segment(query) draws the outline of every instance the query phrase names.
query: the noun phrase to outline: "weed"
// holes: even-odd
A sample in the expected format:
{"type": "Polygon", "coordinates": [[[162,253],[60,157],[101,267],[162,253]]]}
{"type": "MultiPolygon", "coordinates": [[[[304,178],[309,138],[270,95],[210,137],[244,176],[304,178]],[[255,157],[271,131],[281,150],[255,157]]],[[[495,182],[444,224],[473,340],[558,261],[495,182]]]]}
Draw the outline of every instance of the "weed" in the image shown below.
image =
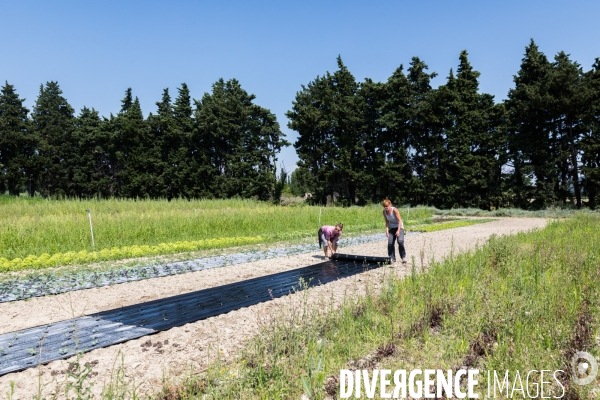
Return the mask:
{"type": "Polygon", "coordinates": [[[318,375],[321,370],[322,365],[323,361],[323,350],[324,340],[318,340],[317,349],[317,358],[311,357],[307,370],[307,376],[302,377],[302,384],[306,394],[309,399],[314,399],[316,394],[315,391],[315,387],[318,375]]]}

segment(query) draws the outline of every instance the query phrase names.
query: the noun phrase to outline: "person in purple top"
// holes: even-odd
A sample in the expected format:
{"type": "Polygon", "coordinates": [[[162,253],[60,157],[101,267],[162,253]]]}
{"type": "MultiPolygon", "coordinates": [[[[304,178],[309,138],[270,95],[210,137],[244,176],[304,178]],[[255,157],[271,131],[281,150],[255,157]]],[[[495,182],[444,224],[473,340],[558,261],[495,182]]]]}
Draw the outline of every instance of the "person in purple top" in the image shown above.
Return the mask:
{"type": "Polygon", "coordinates": [[[328,258],[328,250],[331,250],[331,255],[335,254],[337,250],[338,246],[338,241],[341,236],[343,228],[343,223],[339,223],[335,226],[328,226],[326,225],[321,227],[318,232],[319,244],[320,247],[323,247],[325,257],[328,258]]]}

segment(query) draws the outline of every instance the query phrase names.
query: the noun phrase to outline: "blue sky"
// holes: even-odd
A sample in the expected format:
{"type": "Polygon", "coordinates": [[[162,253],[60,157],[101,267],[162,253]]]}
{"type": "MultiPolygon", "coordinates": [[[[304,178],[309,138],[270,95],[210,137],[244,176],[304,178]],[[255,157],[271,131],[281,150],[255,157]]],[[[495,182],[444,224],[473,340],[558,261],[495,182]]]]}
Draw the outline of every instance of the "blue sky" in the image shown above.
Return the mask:
{"type": "MultiPolygon", "coordinates": [[[[164,89],[168,87],[174,99],[182,82],[188,83],[193,98],[200,99],[219,78],[236,78],[247,91],[256,95],[256,103],[271,110],[276,116],[289,141],[294,142],[297,134],[287,128],[285,113],[289,109],[297,91],[317,76],[337,70],[336,58],[339,54],[359,82],[367,78],[384,82],[401,63],[407,67],[412,56],[418,56],[440,75],[433,82],[435,87],[444,82],[451,68],[456,68],[460,51],[467,49],[472,66],[481,73],[479,90],[493,95],[500,102],[513,85],[513,75],[518,71],[525,47],[532,37],[550,60],[562,49],[587,71],[600,54],[600,1],[511,0],[499,1],[295,1],[120,1],[0,0],[0,82],[13,84],[28,108],[33,106],[41,84],[51,80],[57,81],[70,104],[78,111],[84,106],[93,107],[105,116],[118,112],[125,91],[129,86],[140,100],[144,113],[154,112],[164,89]]],[[[291,145],[279,157],[288,171],[294,170],[297,158],[291,145]]]]}

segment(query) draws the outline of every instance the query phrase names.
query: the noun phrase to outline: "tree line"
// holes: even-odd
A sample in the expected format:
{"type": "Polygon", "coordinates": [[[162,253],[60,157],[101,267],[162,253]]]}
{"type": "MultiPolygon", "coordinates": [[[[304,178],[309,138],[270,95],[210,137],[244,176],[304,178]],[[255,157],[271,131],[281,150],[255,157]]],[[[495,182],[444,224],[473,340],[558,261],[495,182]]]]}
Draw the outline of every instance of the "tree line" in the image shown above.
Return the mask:
{"type": "Polygon", "coordinates": [[[597,207],[600,197],[600,59],[586,72],[562,51],[550,62],[531,39],[506,100],[496,104],[492,95],[479,92],[479,73],[470,65],[467,51],[461,51],[456,72],[451,70],[445,83],[434,89],[430,82],[437,74],[428,72],[428,66],[416,56],[405,73],[402,64],[385,82],[357,81],[338,56],[338,70],[316,78],[297,92],[292,108],[287,114],[290,128],[298,132],[299,138],[294,144],[300,161],[292,176],[292,187],[296,192],[313,192],[312,202],[324,203],[333,200],[346,204],[364,204],[388,197],[399,203],[426,204],[441,208],[474,207],[485,209],[502,207],[541,208],[556,205],[565,205],[597,207]]]}
{"type": "Polygon", "coordinates": [[[144,118],[138,98],[133,98],[132,89],[127,89],[118,113],[107,118],[85,106],[76,117],[73,107],[66,100],[57,82],[49,82],[40,87],[39,95],[31,112],[23,104],[13,86],[6,82],[0,93],[0,192],[15,195],[25,192],[32,196],[38,193],[45,197],[68,198],[228,198],[235,196],[265,200],[276,197],[282,186],[277,182],[276,160],[281,147],[289,145],[274,115],[267,109],[253,103],[255,96],[247,93],[236,79],[225,81],[221,79],[212,85],[212,93],[205,93],[201,100],[193,100],[185,82],[178,90],[178,95],[173,102],[168,89],[164,89],[161,101],[157,102],[157,111],[144,118]]]}
{"type": "MultiPolygon", "coordinates": [[[[492,95],[479,92],[479,74],[469,63],[467,51],[461,52],[456,72],[451,70],[445,83],[434,89],[430,83],[437,74],[428,72],[428,65],[414,56],[406,72],[401,64],[384,83],[367,79],[359,83],[338,56],[338,70],[316,78],[298,91],[287,114],[289,127],[299,134],[294,146],[300,160],[288,183],[295,194],[313,193],[312,202],[324,204],[333,201],[343,205],[366,204],[388,197],[399,203],[423,204],[443,208],[460,207],[497,208],[501,207],[540,208],[556,205],[596,208],[600,200],[600,59],[587,71],[561,51],[550,61],[531,39],[506,100],[496,103],[492,95]]],[[[86,107],[76,116],[55,81],[44,84],[30,113],[12,86],[6,82],[0,94],[0,192],[39,194],[45,197],[202,198],[242,198],[278,199],[287,177],[284,170],[277,177],[276,160],[281,148],[288,145],[273,113],[253,103],[255,97],[242,89],[238,80],[220,80],[199,100],[191,99],[187,86],[183,83],[174,102],[166,88],[156,110],[145,119],[138,100],[128,88],[118,113],[107,118],[86,107]]]]}

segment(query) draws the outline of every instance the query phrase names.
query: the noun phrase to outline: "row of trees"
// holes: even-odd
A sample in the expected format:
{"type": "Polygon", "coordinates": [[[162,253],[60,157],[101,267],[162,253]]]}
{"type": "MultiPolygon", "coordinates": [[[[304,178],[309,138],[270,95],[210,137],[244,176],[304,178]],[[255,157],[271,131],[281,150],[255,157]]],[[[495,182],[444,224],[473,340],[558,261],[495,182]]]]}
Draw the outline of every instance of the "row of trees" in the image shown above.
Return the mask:
{"type": "MultiPolygon", "coordinates": [[[[423,61],[414,56],[406,73],[401,65],[386,82],[357,81],[338,57],[338,70],[316,78],[298,92],[288,113],[289,127],[299,133],[295,146],[300,160],[290,183],[296,193],[313,192],[312,202],[325,203],[332,199],[348,205],[377,202],[386,196],[399,203],[426,204],[442,207],[503,207],[542,208],[557,204],[596,207],[600,199],[600,59],[586,72],[564,52],[559,52],[551,63],[531,40],[506,100],[497,104],[491,95],[479,92],[479,73],[470,65],[466,51],[461,52],[457,72],[451,71],[444,84],[434,89],[430,81],[436,76],[423,61]]],[[[183,83],[173,103],[166,88],[154,114],[144,118],[138,101],[128,88],[119,113],[106,118],[85,106],[77,117],[55,81],[42,86],[31,114],[10,84],[6,83],[0,94],[0,191],[16,195],[25,190],[31,195],[81,197],[224,198],[235,196],[263,199],[278,198],[286,175],[275,176],[277,155],[286,142],[273,113],[253,103],[254,98],[234,80],[219,80],[201,100],[192,100],[187,86],[183,83]]]]}
{"type": "Polygon", "coordinates": [[[508,206],[539,208],[569,203],[581,208],[583,198],[587,197],[589,206],[594,209],[600,200],[600,59],[586,72],[564,52],[559,52],[551,63],[531,40],[506,101],[496,104],[492,95],[479,92],[479,73],[470,65],[466,51],[461,52],[456,73],[451,70],[445,84],[435,89],[430,84],[436,73],[428,73],[427,65],[415,56],[406,72],[401,65],[386,82],[375,82],[370,79],[358,83],[339,57],[337,71],[316,78],[296,94],[292,109],[287,113],[290,128],[298,132],[299,138],[294,144],[300,160],[292,176],[293,187],[299,192],[313,192],[313,201],[322,203],[332,199],[348,204],[376,202],[387,196],[398,202],[434,205],[441,208],[460,207],[484,208],[508,206]]]}
{"type": "Polygon", "coordinates": [[[12,86],[6,82],[0,95],[0,193],[7,191],[14,196],[26,190],[32,197],[36,192],[46,197],[73,197],[174,198],[228,198],[233,196],[252,197],[265,200],[273,197],[281,188],[276,179],[276,158],[282,146],[288,145],[274,115],[269,110],[252,103],[255,97],[245,91],[235,79],[225,81],[221,79],[201,99],[192,101],[188,87],[184,84],[179,88],[177,98],[172,102],[168,89],[164,90],[161,101],[156,103],[158,111],[144,118],[138,99],[133,97],[131,89],[127,90],[118,114],[101,118],[96,110],[84,107],[77,117],[55,81],[42,85],[31,114],[12,86]]]}

